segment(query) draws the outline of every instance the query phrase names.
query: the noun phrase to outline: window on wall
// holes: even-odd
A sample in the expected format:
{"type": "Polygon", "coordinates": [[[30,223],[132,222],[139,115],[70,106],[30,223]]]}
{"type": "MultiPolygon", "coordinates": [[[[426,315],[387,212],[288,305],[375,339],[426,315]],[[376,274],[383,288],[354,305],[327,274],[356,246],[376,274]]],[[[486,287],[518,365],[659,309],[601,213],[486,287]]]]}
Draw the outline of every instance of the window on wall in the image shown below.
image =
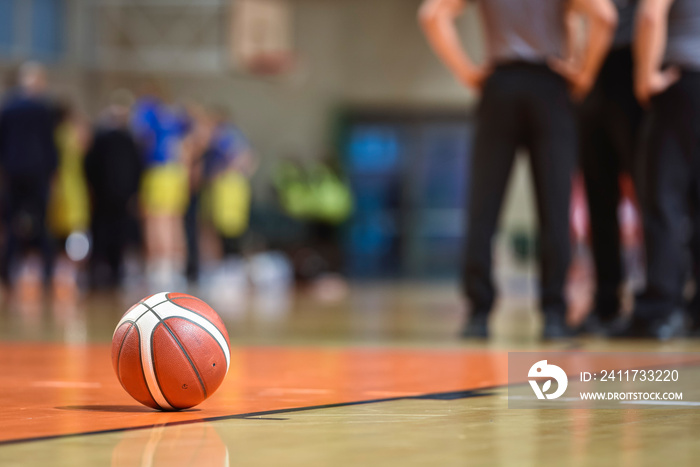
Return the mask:
{"type": "Polygon", "coordinates": [[[64,35],[66,30],[65,23],[66,18],[65,7],[66,0],[0,0],[0,58],[7,60],[37,59],[47,61],[56,61],[62,57],[65,44],[64,35]]]}
{"type": "Polygon", "coordinates": [[[4,0],[0,2],[0,53],[4,56],[12,54],[15,34],[15,23],[14,19],[15,5],[19,1],[15,0],[4,0]]]}
{"type": "Polygon", "coordinates": [[[31,18],[31,54],[37,58],[46,59],[59,59],[63,50],[63,38],[65,14],[64,13],[64,0],[32,0],[33,6],[31,18]]]}

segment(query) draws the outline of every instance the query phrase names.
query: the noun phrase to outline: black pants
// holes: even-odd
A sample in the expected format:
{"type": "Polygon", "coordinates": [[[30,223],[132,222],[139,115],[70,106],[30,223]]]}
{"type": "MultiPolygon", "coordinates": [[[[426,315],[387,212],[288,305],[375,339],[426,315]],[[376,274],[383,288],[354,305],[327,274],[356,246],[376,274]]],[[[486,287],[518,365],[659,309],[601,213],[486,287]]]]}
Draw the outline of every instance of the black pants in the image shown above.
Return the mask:
{"type": "MultiPolygon", "coordinates": [[[[693,320],[693,327],[700,327],[700,215],[694,215],[690,220],[691,223],[690,228],[692,230],[689,245],[690,261],[688,275],[694,282],[694,293],[689,297],[687,297],[686,308],[693,320]]],[[[691,196],[689,213],[700,213],[700,196],[695,197],[691,196]]],[[[690,189],[690,193],[700,193],[700,177],[697,177],[690,189]]]]}
{"type": "Polygon", "coordinates": [[[575,114],[564,80],[544,65],[514,63],[497,67],[486,83],[478,112],[477,130],[473,154],[472,174],[463,280],[466,293],[472,307],[472,313],[485,313],[491,310],[496,296],[492,276],[492,243],[507,182],[518,147],[525,147],[529,153],[536,194],[540,233],[540,254],[541,306],[545,314],[565,314],[564,286],[570,259],[569,215],[572,172],[575,164],[577,149],[575,114]]]}
{"type": "MultiPolygon", "coordinates": [[[[688,246],[700,219],[700,72],[684,72],[680,81],[663,93],[653,98],[648,118],[648,130],[643,147],[644,169],[640,190],[644,219],[647,266],[647,288],[637,299],[635,314],[641,319],[651,319],[663,317],[675,309],[684,307],[683,290],[687,279],[691,261],[698,265],[700,258],[690,258],[688,246]]],[[[697,257],[700,253],[697,248],[690,248],[697,257]]]]}
{"type": "Polygon", "coordinates": [[[0,263],[0,275],[4,283],[8,286],[13,285],[13,269],[18,253],[30,249],[39,249],[43,262],[43,281],[47,286],[53,276],[54,256],[53,243],[46,224],[46,217],[49,193],[49,181],[32,177],[6,176],[4,180],[5,189],[4,196],[5,241],[3,254],[0,263]]]}
{"type": "Polygon", "coordinates": [[[605,319],[617,315],[620,308],[620,297],[619,290],[623,280],[623,273],[618,214],[620,195],[620,175],[624,172],[634,174],[634,158],[642,115],[642,110],[633,93],[633,62],[631,48],[613,50],[606,59],[594,88],[579,110],[580,163],[585,182],[590,216],[591,244],[596,273],[596,291],[594,312],[605,319]]]}
{"type": "Polygon", "coordinates": [[[90,283],[92,288],[109,288],[118,286],[121,281],[124,255],[126,247],[129,241],[129,232],[131,219],[127,210],[116,207],[109,209],[101,208],[96,205],[92,215],[91,226],[93,241],[93,251],[90,261],[90,283]]]}
{"type": "Polygon", "coordinates": [[[184,224],[186,240],[186,275],[188,280],[195,282],[198,280],[200,267],[199,236],[199,218],[200,196],[200,192],[195,192],[190,194],[190,199],[188,207],[184,217],[184,224]]]}

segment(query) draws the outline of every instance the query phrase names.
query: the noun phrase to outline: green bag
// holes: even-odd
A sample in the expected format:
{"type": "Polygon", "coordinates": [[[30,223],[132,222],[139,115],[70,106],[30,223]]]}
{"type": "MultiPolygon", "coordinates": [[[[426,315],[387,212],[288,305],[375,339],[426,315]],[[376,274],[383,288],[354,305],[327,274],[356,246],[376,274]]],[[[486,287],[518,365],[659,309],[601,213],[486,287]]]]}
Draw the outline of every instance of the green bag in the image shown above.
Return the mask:
{"type": "Polygon", "coordinates": [[[334,224],[340,224],[347,219],[353,210],[353,199],[351,191],[345,183],[326,166],[319,164],[306,171],[297,166],[290,163],[285,163],[279,167],[274,180],[283,209],[291,217],[302,220],[311,220],[334,224]]]}

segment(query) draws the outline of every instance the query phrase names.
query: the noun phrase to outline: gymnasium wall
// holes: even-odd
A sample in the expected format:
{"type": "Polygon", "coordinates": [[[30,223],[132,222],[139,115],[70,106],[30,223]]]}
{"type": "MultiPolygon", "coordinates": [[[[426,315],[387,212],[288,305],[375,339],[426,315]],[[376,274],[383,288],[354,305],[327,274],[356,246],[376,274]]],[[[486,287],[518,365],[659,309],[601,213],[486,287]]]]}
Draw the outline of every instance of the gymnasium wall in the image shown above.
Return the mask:
{"type": "MultiPolygon", "coordinates": [[[[183,67],[176,72],[158,73],[138,73],[95,69],[83,60],[91,55],[89,16],[80,6],[81,0],[70,0],[65,58],[52,66],[53,85],[61,95],[68,96],[87,112],[96,115],[110,91],[119,87],[137,88],[146,79],[156,79],[173,99],[191,98],[228,107],[239,125],[249,137],[263,161],[261,180],[275,160],[282,157],[321,158],[333,151],[333,131],[338,112],[345,107],[451,108],[473,110],[475,97],[458,84],[433,55],[419,29],[416,16],[421,0],[294,0],[295,40],[302,61],[299,72],[288,79],[258,79],[234,73],[205,71],[183,67]]],[[[521,169],[516,172],[518,196],[511,196],[505,222],[519,226],[532,224],[531,209],[522,209],[529,202],[527,174],[521,169]]],[[[471,11],[458,23],[467,47],[478,57],[482,56],[479,22],[471,11]]],[[[264,198],[268,193],[262,184],[258,184],[258,196],[264,198]]],[[[5,60],[0,66],[6,70],[18,61],[5,60]]]]}

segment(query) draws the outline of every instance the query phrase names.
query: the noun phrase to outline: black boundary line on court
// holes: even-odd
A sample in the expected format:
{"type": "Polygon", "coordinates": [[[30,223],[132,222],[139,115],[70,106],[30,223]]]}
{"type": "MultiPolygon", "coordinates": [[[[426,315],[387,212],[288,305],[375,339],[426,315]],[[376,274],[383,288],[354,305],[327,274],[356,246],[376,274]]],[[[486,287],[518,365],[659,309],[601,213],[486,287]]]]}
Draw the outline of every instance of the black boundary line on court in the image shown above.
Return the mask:
{"type": "MultiPolygon", "coordinates": [[[[340,403],[272,410],[220,416],[199,418],[190,420],[182,420],[157,424],[84,432],[7,440],[0,441],[0,446],[50,440],[132,431],[162,427],[240,419],[258,419],[265,420],[264,416],[333,408],[406,400],[452,400],[490,396],[494,394],[486,391],[508,387],[507,383],[506,385],[481,388],[470,390],[463,390],[422,394],[411,396],[405,396],[357,401],[340,403]]],[[[273,418],[268,420],[286,420],[273,418]]]]}
{"type": "MultiPolygon", "coordinates": [[[[441,400],[445,401],[490,396],[495,395],[490,391],[528,384],[528,380],[518,383],[497,385],[467,390],[461,390],[420,394],[412,396],[405,396],[319,405],[282,409],[209,417],[147,425],[83,432],[6,440],[0,441],[0,447],[8,445],[79,437],[142,430],[154,428],[241,419],[258,420],[272,420],[281,421],[287,419],[279,418],[262,418],[269,415],[276,415],[324,409],[344,407],[405,400],[441,400]]],[[[679,363],[675,365],[682,368],[700,368],[700,362],[696,361],[679,363]]],[[[557,353],[557,351],[549,352],[532,352],[535,353],[557,353]]],[[[658,366],[651,366],[646,369],[660,368],[658,366]]]]}

